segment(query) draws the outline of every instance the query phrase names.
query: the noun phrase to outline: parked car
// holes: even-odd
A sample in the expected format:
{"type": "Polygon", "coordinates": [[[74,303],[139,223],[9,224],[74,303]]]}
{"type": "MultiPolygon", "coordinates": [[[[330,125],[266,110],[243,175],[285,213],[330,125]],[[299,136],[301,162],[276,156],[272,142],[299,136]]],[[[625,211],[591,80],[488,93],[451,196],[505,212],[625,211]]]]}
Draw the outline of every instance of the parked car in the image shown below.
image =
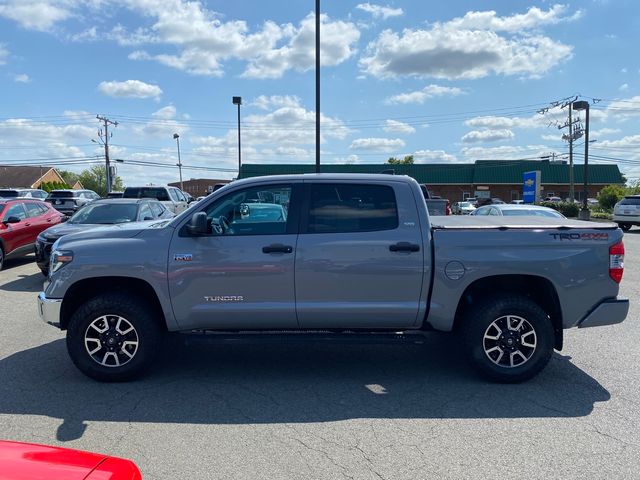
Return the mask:
{"type": "Polygon", "coordinates": [[[91,190],[60,189],[51,191],[45,201],[53,206],[58,211],[71,216],[74,213],[81,207],[95,200],[100,199],[98,194],[91,190]]]}
{"type": "Polygon", "coordinates": [[[476,208],[472,202],[466,201],[460,202],[454,202],[451,208],[453,214],[458,215],[468,215],[472,213],[476,208]]]}
{"type": "Polygon", "coordinates": [[[509,203],[512,204],[514,204],[519,205],[524,204],[524,200],[520,199],[518,200],[513,200],[509,203]]]}
{"type": "Polygon", "coordinates": [[[500,204],[505,204],[505,202],[499,198],[495,197],[491,198],[486,197],[486,198],[482,197],[484,198],[478,198],[475,205],[476,207],[480,207],[485,205],[500,204]]]}
{"type": "Polygon", "coordinates": [[[160,201],[173,213],[177,215],[187,209],[188,205],[187,199],[182,191],[176,187],[166,186],[145,186],[141,187],[126,187],[123,193],[123,198],[154,198],[160,201]]]}
{"type": "Polygon", "coordinates": [[[629,195],[631,196],[626,196],[614,206],[613,215],[613,221],[617,223],[622,230],[626,231],[630,230],[633,225],[640,226],[640,195],[629,195]]]}
{"type": "Polygon", "coordinates": [[[23,199],[8,200],[0,198],[0,271],[3,267],[5,259],[17,257],[32,253],[37,236],[44,230],[53,225],[59,224],[64,216],[47,204],[39,200],[23,199]]]}
{"type": "Polygon", "coordinates": [[[111,191],[113,192],[108,192],[105,198],[122,198],[124,192],[120,191],[111,191]]]}
{"type": "Polygon", "coordinates": [[[544,199],[545,202],[559,203],[563,201],[562,200],[561,197],[553,196],[549,196],[544,199]]]}
{"type": "Polygon", "coordinates": [[[439,196],[432,195],[431,192],[426,185],[422,184],[420,187],[428,209],[429,214],[433,216],[443,215],[447,215],[451,214],[450,203],[448,199],[443,199],[439,196]]]}
{"type": "Polygon", "coordinates": [[[325,174],[248,178],[221,189],[165,224],[143,223],[119,225],[60,238],[52,255],[50,280],[37,298],[40,318],[66,331],[66,346],[74,365],[87,376],[102,381],[122,381],[134,378],[154,364],[158,353],[171,360],[171,345],[162,341],[168,332],[198,335],[204,342],[211,338],[241,339],[243,335],[295,335],[295,339],[377,338],[414,339],[430,330],[455,331],[466,354],[478,371],[490,379],[506,382],[525,381],[540,372],[563,342],[563,329],[621,323],[628,313],[629,300],[618,296],[624,263],[623,232],[614,224],[554,218],[430,216],[417,181],[407,176],[348,174],[325,174]],[[287,216],[251,222],[251,200],[256,198],[283,206],[287,216]]]}
{"type": "Polygon", "coordinates": [[[48,275],[51,250],[53,243],[64,235],[86,231],[100,226],[142,221],[172,218],[174,215],[160,202],[154,199],[101,199],[93,202],[81,208],[65,223],[47,229],[38,235],[35,247],[36,261],[38,266],[44,275],[48,275]]]}
{"type": "Polygon", "coordinates": [[[49,195],[44,190],[27,188],[5,188],[0,190],[0,198],[33,198],[43,200],[49,195]]]}
{"type": "Polygon", "coordinates": [[[587,204],[590,205],[594,205],[594,206],[599,204],[599,200],[595,198],[587,198],[587,204]]]}
{"type": "Polygon", "coordinates": [[[127,480],[143,480],[138,468],[132,461],[107,455],[57,447],[9,441],[0,441],[0,479],[5,480],[127,480]]]}
{"type": "Polygon", "coordinates": [[[473,212],[472,215],[480,216],[484,216],[488,215],[493,216],[533,216],[557,218],[566,218],[563,214],[551,208],[534,205],[494,204],[480,207],[473,212]]]}

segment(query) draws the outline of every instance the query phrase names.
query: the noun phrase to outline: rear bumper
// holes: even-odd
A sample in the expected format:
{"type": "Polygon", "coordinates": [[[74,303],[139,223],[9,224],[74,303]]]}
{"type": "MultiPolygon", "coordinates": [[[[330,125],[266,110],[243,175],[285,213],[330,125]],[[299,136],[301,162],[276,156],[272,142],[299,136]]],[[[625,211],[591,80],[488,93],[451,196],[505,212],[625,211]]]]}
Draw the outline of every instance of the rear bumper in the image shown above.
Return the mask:
{"type": "Polygon", "coordinates": [[[629,300],[625,298],[619,298],[607,300],[601,303],[578,324],[578,328],[583,328],[610,325],[621,323],[627,316],[629,308],[629,300]]]}
{"type": "Polygon", "coordinates": [[[639,224],[640,226],[640,215],[628,215],[614,214],[613,217],[613,221],[618,223],[639,224]]]}
{"type": "Polygon", "coordinates": [[[39,316],[43,321],[56,327],[60,327],[60,315],[62,303],[62,299],[50,299],[45,296],[44,292],[41,292],[38,297],[38,312],[39,316]]]}

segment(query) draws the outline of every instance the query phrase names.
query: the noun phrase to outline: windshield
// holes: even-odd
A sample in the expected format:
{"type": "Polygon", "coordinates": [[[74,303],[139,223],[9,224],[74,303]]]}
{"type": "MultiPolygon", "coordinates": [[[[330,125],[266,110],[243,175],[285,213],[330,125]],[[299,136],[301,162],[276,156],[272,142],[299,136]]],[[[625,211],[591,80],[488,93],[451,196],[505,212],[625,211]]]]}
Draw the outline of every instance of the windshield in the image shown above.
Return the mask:
{"type": "Polygon", "coordinates": [[[70,198],[74,196],[74,192],[68,191],[54,191],[49,193],[48,197],[51,198],[70,198]]]}
{"type": "Polygon", "coordinates": [[[502,209],[502,214],[505,216],[540,216],[558,218],[565,218],[562,214],[553,210],[531,209],[502,209]]]}
{"type": "Polygon", "coordinates": [[[91,204],[86,206],[77,212],[68,222],[70,224],[113,224],[131,222],[137,221],[137,204],[114,204],[104,203],[102,204],[91,204]]]}
{"type": "Polygon", "coordinates": [[[15,190],[0,190],[0,197],[9,198],[14,198],[19,196],[19,192],[15,190]]]}
{"type": "Polygon", "coordinates": [[[157,188],[151,187],[129,187],[125,189],[123,196],[125,198],[151,198],[156,199],[162,201],[170,201],[170,199],[166,188],[158,187],[157,188]]]}

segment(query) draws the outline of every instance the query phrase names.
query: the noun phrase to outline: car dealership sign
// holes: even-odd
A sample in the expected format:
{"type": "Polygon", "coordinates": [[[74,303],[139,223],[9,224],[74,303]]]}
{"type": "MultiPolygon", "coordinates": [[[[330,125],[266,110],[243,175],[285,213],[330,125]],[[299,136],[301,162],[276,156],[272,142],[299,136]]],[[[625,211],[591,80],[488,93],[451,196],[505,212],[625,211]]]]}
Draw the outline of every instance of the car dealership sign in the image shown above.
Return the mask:
{"type": "Polygon", "coordinates": [[[523,177],[523,197],[524,203],[530,203],[528,204],[538,203],[540,200],[540,185],[541,171],[531,171],[529,172],[524,172],[523,177]]]}

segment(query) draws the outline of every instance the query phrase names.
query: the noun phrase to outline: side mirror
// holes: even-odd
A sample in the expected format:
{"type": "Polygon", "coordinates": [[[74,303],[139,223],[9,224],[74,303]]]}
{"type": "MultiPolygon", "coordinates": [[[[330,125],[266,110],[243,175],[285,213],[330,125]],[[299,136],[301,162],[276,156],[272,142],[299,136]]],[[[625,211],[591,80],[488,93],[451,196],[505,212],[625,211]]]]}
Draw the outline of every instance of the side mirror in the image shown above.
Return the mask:
{"type": "Polygon", "coordinates": [[[3,223],[8,224],[13,224],[18,223],[21,221],[18,217],[14,216],[11,216],[9,217],[3,221],[3,223]]]}
{"type": "Polygon", "coordinates": [[[60,218],[61,223],[67,222],[68,221],[70,217],[66,215],[62,216],[60,218]]]}
{"type": "Polygon", "coordinates": [[[153,217],[147,216],[146,215],[143,219],[143,221],[146,221],[153,220],[153,217]]]}
{"type": "Polygon", "coordinates": [[[186,226],[188,233],[195,236],[206,235],[207,233],[207,216],[205,212],[198,212],[193,214],[190,221],[186,226]]]}

